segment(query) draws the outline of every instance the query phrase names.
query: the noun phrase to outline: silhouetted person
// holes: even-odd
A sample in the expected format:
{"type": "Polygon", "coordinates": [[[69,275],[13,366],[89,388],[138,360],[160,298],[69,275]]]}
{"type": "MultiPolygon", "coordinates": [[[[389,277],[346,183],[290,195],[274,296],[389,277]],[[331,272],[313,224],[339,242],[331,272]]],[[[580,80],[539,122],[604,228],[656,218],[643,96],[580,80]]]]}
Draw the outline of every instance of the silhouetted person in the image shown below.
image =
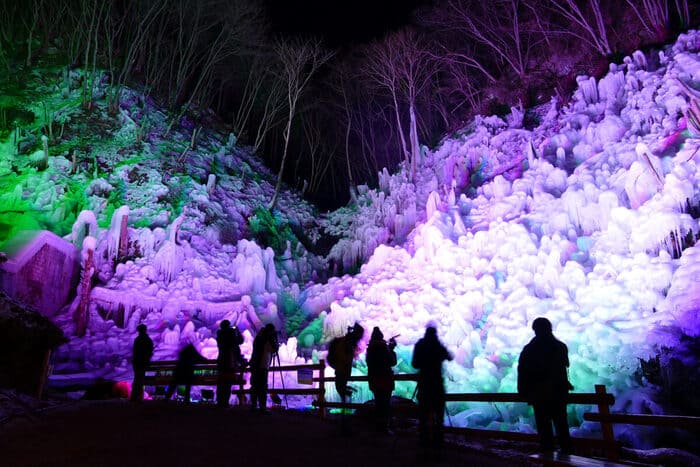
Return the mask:
{"type": "Polygon", "coordinates": [[[190,402],[191,387],[194,380],[194,368],[197,363],[206,363],[208,360],[201,356],[194,345],[190,343],[185,346],[179,353],[177,362],[174,370],[173,381],[168,387],[166,395],[166,401],[170,399],[178,386],[185,386],[184,396],[185,404],[190,402]]]}
{"type": "Polygon", "coordinates": [[[351,375],[353,361],[357,353],[359,342],[362,338],[364,334],[364,328],[356,322],[353,327],[349,328],[346,335],[334,339],[329,346],[328,359],[329,364],[335,369],[335,386],[338,393],[345,403],[346,397],[351,395],[353,389],[347,386],[348,381],[351,375]]]}
{"type": "Polygon", "coordinates": [[[133,346],[132,362],[134,377],[131,392],[131,401],[139,402],[143,400],[145,371],[146,367],[149,363],[152,357],[153,351],[153,342],[147,332],[147,328],[145,324],[139,324],[137,327],[138,334],[134,341],[133,346]]]}
{"type": "Polygon", "coordinates": [[[419,432],[420,444],[426,457],[440,458],[443,441],[443,429],[445,406],[445,391],[442,372],[442,363],[446,360],[452,360],[452,356],[437,338],[437,328],[430,323],[426,329],[424,337],[417,342],[414,349],[412,360],[412,366],[419,370],[417,389],[419,424],[419,432]]]}
{"type": "Polygon", "coordinates": [[[373,392],[375,403],[375,413],[377,426],[377,430],[385,433],[389,431],[390,411],[390,405],[391,395],[395,385],[392,367],[397,364],[397,358],[394,349],[397,343],[392,339],[387,343],[384,339],[383,333],[378,327],[374,327],[371,336],[366,353],[366,361],[368,372],[369,389],[373,392]]]}
{"type": "Polygon", "coordinates": [[[524,347],[520,355],[518,367],[518,392],[533,406],[537,430],[540,437],[542,451],[554,451],[554,440],[552,424],[554,424],[562,453],[567,454],[572,452],[572,447],[567,420],[566,407],[569,390],[573,389],[568,379],[567,370],[569,363],[567,346],[553,336],[551,322],[545,318],[539,317],[531,324],[536,336],[524,347]]]}
{"type": "Polygon", "coordinates": [[[348,328],[348,332],[344,336],[334,338],[330,343],[327,356],[327,360],[330,366],[335,369],[335,386],[337,391],[341,398],[341,430],[344,435],[350,434],[349,420],[345,417],[346,405],[355,389],[348,386],[348,382],[352,371],[353,361],[357,354],[359,343],[364,334],[364,328],[356,322],[353,327],[348,328]]]}
{"type": "Polygon", "coordinates": [[[236,376],[236,372],[245,366],[241,355],[240,346],[244,340],[239,330],[235,327],[232,328],[229,320],[223,320],[220,324],[220,328],[217,332],[217,344],[218,350],[217,365],[218,375],[216,399],[218,407],[228,407],[232,383],[236,376]]]}
{"type": "Polygon", "coordinates": [[[250,361],[251,377],[251,410],[259,409],[261,413],[267,413],[266,405],[267,401],[268,381],[269,370],[273,357],[277,353],[279,346],[276,332],[274,325],[270,323],[264,326],[263,328],[254,339],[252,353],[250,361]]]}

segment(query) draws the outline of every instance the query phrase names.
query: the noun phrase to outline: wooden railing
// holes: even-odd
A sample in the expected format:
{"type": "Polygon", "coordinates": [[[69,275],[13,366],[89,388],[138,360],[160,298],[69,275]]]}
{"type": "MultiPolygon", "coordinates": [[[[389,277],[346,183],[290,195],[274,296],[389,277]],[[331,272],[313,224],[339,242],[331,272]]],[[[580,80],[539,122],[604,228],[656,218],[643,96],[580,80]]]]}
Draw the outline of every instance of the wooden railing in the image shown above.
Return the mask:
{"type": "MultiPolygon", "coordinates": [[[[323,376],[326,361],[322,360],[317,364],[290,365],[284,366],[271,366],[270,371],[286,372],[304,370],[310,370],[314,372],[318,372],[318,376],[312,376],[312,383],[310,388],[296,388],[272,387],[268,389],[268,393],[282,395],[306,395],[315,396],[317,401],[323,404],[325,392],[325,385],[323,376]],[[313,382],[321,381],[315,388],[313,382]]],[[[167,386],[173,383],[176,360],[168,361],[153,361],[147,366],[144,381],[144,386],[167,386]]],[[[193,386],[216,386],[219,380],[219,375],[215,359],[194,366],[194,373],[193,386]]],[[[243,396],[250,393],[250,388],[247,384],[245,374],[250,372],[249,367],[231,375],[228,381],[238,388],[233,391],[238,395],[239,404],[243,404],[243,396]]]]}
{"type": "MultiPolygon", "coordinates": [[[[595,393],[569,393],[567,404],[592,405],[597,407],[597,413],[591,412],[584,413],[583,418],[588,421],[600,422],[602,438],[589,438],[573,437],[572,442],[576,448],[587,450],[594,449],[602,451],[609,460],[618,460],[619,447],[614,436],[613,424],[619,423],[679,428],[696,432],[700,432],[700,417],[644,415],[610,413],[610,408],[615,402],[614,396],[607,392],[604,385],[595,385],[595,393]]],[[[270,366],[270,372],[284,372],[304,370],[311,370],[313,374],[311,379],[312,385],[308,388],[291,388],[279,387],[269,388],[269,394],[288,395],[303,395],[316,396],[312,404],[318,408],[321,418],[325,417],[326,409],[333,408],[344,408],[356,409],[362,407],[362,403],[345,403],[327,401],[325,397],[325,384],[335,382],[335,377],[325,377],[325,360],[320,360],[318,364],[270,366]]],[[[446,426],[444,431],[467,436],[529,442],[538,442],[537,434],[485,429],[446,426]]],[[[528,403],[526,399],[516,393],[450,393],[446,395],[446,402],[524,403],[528,403]]],[[[146,373],[145,386],[169,385],[172,381],[175,361],[151,362],[146,373]]],[[[207,363],[196,365],[193,385],[216,386],[218,378],[215,360],[207,363]]],[[[244,378],[231,381],[233,385],[239,388],[233,391],[239,396],[239,403],[243,402],[243,395],[251,393],[244,378]]],[[[410,381],[417,382],[417,374],[395,374],[394,381],[410,381]]],[[[368,376],[350,376],[349,382],[368,382],[368,376]]]]}
{"type": "MultiPolygon", "coordinates": [[[[466,436],[537,443],[538,439],[538,434],[476,428],[445,426],[445,432],[463,435],[466,436]]],[[[585,449],[597,449],[605,452],[607,457],[611,459],[617,459],[618,446],[614,439],[613,432],[610,425],[601,422],[602,438],[571,438],[575,447],[585,449]]],[[[522,403],[526,404],[527,400],[516,393],[447,393],[446,402],[522,403]]],[[[607,393],[604,385],[595,385],[596,393],[570,393],[568,399],[569,404],[593,405],[597,406],[599,414],[609,414],[609,407],[613,405],[615,401],[613,394],[607,393]]],[[[417,374],[398,374],[394,376],[396,381],[417,381],[417,374]]],[[[324,408],[339,408],[343,406],[340,402],[325,402],[324,408]]],[[[352,376],[349,381],[368,381],[367,376],[352,376]]],[[[362,403],[348,403],[345,407],[354,408],[362,407],[362,403]]],[[[324,382],[334,382],[336,378],[326,378],[324,382]]]]}
{"type": "Polygon", "coordinates": [[[642,425],[669,428],[675,428],[700,433],[700,417],[667,415],[634,414],[614,413],[610,413],[608,409],[604,412],[599,410],[599,413],[595,413],[587,412],[583,414],[584,420],[598,422],[600,423],[603,430],[604,438],[610,447],[608,451],[608,458],[612,460],[617,460],[618,456],[618,448],[614,440],[614,435],[613,424],[620,424],[642,425]]]}

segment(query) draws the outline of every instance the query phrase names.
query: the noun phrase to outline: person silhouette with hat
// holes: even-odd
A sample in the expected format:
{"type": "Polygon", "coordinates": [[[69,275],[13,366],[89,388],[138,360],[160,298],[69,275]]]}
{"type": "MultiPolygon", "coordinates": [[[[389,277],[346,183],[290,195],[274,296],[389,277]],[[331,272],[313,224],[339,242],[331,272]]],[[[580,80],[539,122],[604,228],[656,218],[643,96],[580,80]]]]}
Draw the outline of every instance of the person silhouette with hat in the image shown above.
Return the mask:
{"type": "Polygon", "coordinates": [[[440,459],[443,442],[443,431],[445,407],[445,391],[442,370],[443,361],[454,359],[452,355],[437,338],[437,329],[435,323],[429,323],[426,328],[424,337],[415,344],[412,360],[412,366],[419,370],[417,389],[420,445],[426,458],[440,459]]]}
{"type": "Polygon", "coordinates": [[[554,440],[552,424],[555,428],[561,451],[564,455],[572,452],[572,445],[568,427],[566,408],[569,390],[574,389],[568,379],[567,370],[569,366],[568,349],[566,345],[554,337],[551,322],[543,317],[537,317],[531,326],[535,333],[534,337],[523,349],[519,357],[518,370],[518,393],[524,397],[533,407],[536,425],[540,440],[541,449],[546,452],[554,450],[554,440]]]}
{"type": "Polygon", "coordinates": [[[390,405],[391,395],[395,387],[394,378],[392,367],[397,364],[397,358],[394,349],[397,343],[392,338],[388,343],[384,340],[384,336],[379,327],[374,326],[366,352],[366,361],[368,372],[368,376],[369,388],[374,395],[377,430],[384,433],[389,433],[390,409],[390,405]]]}

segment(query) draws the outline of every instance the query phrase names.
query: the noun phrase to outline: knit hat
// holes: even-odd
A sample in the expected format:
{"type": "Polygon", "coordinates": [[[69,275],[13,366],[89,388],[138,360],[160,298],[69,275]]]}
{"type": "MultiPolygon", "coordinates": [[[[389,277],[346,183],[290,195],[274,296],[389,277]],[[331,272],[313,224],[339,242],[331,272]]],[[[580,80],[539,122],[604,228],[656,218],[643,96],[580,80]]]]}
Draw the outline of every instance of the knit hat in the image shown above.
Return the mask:
{"type": "Polygon", "coordinates": [[[541,336],[552,334],[552,325],[550,321],[546,318],[542,317],[537,317],[534,321],[532,325],[532,329],[533,329],[536,335],[541,336]]]}

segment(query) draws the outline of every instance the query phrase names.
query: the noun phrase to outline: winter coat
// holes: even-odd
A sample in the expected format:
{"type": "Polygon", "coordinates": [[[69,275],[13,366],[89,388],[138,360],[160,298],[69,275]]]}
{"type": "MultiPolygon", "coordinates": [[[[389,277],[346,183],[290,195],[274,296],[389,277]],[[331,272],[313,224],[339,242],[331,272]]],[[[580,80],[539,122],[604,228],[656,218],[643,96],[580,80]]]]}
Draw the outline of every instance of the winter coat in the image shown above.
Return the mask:
{"type": "Polygon", "coordinates": [[[443,361],[452,359],[451,355],[445,347],[440,342],[436,336],[431,336],[427,335],[416,343],[412,359],[412,366],[419,370],[418,385],[418,398],[426,397],[443,396],[445,392],[442,374],[442,365],[443,361]]]}
{"type": "Polygon", "coordinates": [[[382,392],[393,391],[395,386],[394,381],[392,367],[397,364],[397,359],[396,354],[393,349],[390,349],[386,342],[382,339],[371,339],[367,348],[366,355],[366,361],[368,372],[369,387],[372,392],[382,392]]]}
{"type": "Polygon", "coordinates": [[[531,404],[552,402],[564,400],[572,387],[568,379],[567,370],[569,366],[568,349],[566,345],[550,334],[542,336],[535,336],[524,348],[520,356],[518,366],[518,393],[527,399],[531,404]]]}
{"type": "Polygon", "coordinates": [[[242,357],[240,347],[244,340],[240,332],[235,328],[226,328],[217,330],[217,345],[219,352],[217,359],[217,366],[219,370],[229,370],[234,369],[241,364],[242,357]]]}
{"type": "Polygon", "coordinates": [[[133,350],[132,364],[134,368],[144,368],[151,360],[153,352],[153,340],[146,334],[140,334],[134,339],[133,350]]]}
{"type": "Polygon", "coordinates": [[[255,338],[253,344],[253,350],[251,356],[250,363],[251,369],[269,369],[272,357],[278,350],[278,345],[274,335],[271,335],[267,332],[260,332],[255,338]]]}

